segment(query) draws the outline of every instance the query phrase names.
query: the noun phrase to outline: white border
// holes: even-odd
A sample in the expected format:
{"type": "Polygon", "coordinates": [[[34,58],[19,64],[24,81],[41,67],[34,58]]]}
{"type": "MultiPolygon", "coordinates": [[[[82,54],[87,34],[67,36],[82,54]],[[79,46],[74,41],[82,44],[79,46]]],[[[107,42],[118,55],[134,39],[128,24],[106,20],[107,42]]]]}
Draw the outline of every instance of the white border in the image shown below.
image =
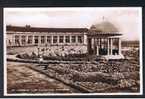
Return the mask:
{"type": "MultiPolygon", "coordinates": [[[[63,94],[64,93],[56,94],[51,94],[53,93],[49,94],[44,93],[38,94],[39,93],[33,94],[26,93],[16,94],[8,94],[7,91],[7,67],[6,63],[7,65],[6,58],[6,31],[5,16],[5,12],[7,8],[4,8],[3,12],[4,11],[3,17],[4,19],[3,18],[4,34],[4,42],[3,40],[4,44],[3,42],[4,46],[4,51],[3,55],[4,59],[4,82],[3,80],[4,86],[4,96],[69,96],[73,95],[71,96],[76,95],[74,96],[81,95],[85,95],[83,96],[92,95],[142,95],[143,93],[143,70],[142,57],[143,59],[142,52],[142,32],[143,34],[142,29],[142,7],[115,7],[115,8],[122,8],[124,9],[129,8],[137,8],[139,11],[139,15],[140,19],[139,20],[140,24],[139,29],[140,27],[140,36],[139,40],[140,46],[140,93],[79,93],[63,94]]],[[[81,7],[81,9],[83,8],[88,9],[96,8],[100,8],[102,9],[107,7],[81,7]]],[[[79,7],[77,8],[78,7],[73,8],[75,7],[69,7],[73,10],[74,9],[80,9],[79,7]]],[[[54,10],[54,8],[51,8],[48,10],[54,10]]],[[[55,8],[55,9],[59,10],[61,8],[55,8]]],[[[42,9],[44,10],[45,8],[43,7],[42,9]]],[[[65,7],[61,9],[63,9],[68,7],[65,7]]],[[[109,8],[114,8],[113,6],[109,8]]],[[[19,9],[19,8],[17,9],[18,11],[19,9]]],[[[15,9],[17,8],[13,8],[15,9]]],[[[34,9],[36,9],[35,7],[34,9]]],[[[69,9],[65,9],[67,10],[69,9]]]]}

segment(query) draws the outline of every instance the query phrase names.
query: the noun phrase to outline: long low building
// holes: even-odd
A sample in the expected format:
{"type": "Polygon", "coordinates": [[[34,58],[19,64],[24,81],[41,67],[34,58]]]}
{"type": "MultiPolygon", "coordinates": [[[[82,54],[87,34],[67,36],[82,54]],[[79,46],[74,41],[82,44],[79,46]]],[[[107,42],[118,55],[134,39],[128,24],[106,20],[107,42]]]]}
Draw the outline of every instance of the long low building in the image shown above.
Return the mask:
{"type": "Polygon", "coordinates": [[[135,40],[133,41],[122,41],[122,44],[121,44],[123,48],[139,48],[139,40],[135,40]]]}
{"type": "Polygon", "coordinates": [[[46,45],[44,44],[51,45],[56,45],[73,44],[86,44],[84,38],[86,37],[84,37],[85,35],[83,34],[87,33],[88,29],[84,28],[39,28],[27,26],[25,27],[11,26],[7,26],[7,46],[20,46],[37,45],[46,45]]]}
{"type": "Polygon", "coordinates": [[[6,28],[6,34],[7,32],[6,39],[7,47],[30,47],[28,46],[34,47],[28,51],[31,52],[37,52],[38,48],[39,49],[41,53],[41,49],[45,50],[45,54],[50,54],[55,53],[63,55],[66,54],[72,54],[76,53],[81,54],[86,53],[92,55],[96,55],[100,56],[100,55],[104,56],[108,58],[123,58],[122,54],[121,53],[121,40],[120,38],[122,34],[118,33],[118,32],[114,25],[108,22],[103,22],[103,23],[95,25],[93,25],[90,29],[84,28],[48,28],[32,27],[28,25],[27,25],[24,27],[7,25],[6,28]]]}

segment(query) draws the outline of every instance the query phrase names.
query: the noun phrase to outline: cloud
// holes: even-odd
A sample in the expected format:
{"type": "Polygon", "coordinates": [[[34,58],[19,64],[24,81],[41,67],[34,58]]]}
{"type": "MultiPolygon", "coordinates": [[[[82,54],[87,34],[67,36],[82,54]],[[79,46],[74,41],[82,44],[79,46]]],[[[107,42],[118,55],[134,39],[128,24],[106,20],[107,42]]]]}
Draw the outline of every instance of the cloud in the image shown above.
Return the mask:
{"type": "Polygon", "coordinates": [[[24,26],[27,24],[37,27],[48,27],[48,28],[52,27],[56,28],[54,27],[74,27],[78,28],[81,27],[85,27],[90,28],[92,24],[96,24],[101,22],[104,21],[108,21],[112,23],[118,28],[119,28],[120,32],[123,33],[123,39],[128,39],[130,40],[139,39],[139,35],[141,28],[141,17],[139,12],[140,10],[140,8],[133,8],[128,7],[124,8],[115,8],[111,7],[111,8],[100,8],[95,7],[97,8],[6,8],[4,9],[5,17],[5,22],[8,26],[8,24],[19,26],[24,26]],[[105,20],[103,20],[103,15],[105,18],[105,20]]]}

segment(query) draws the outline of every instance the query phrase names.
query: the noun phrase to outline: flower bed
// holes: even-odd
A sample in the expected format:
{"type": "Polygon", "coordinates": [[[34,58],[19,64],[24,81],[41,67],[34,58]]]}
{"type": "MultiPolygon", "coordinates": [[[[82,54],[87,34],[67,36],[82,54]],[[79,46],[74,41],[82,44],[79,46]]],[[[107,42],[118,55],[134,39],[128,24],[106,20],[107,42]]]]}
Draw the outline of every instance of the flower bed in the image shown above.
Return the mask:
{"type": "Polygon", "coordinates": [[[132,63],[128,61],[122,62],[117,62],[113,61],[115,62],[101,63],[99,63],[99,62],[95,64],[93,63],[75,64],[50,64],[46,65],[47,68],[44,67],[46,66],[40,66],[42,65],[33,68],[38,68],[38,67],[46,73],[54,77],[54,78],[61,79],[61,81],[67,82],[69,84],[73,84],[74,86],[86,88],[84,89],[89,91],[87,92],[125,92],[123,91],[132,92],[138,92],[139,90],[140,85],[139,82],[139,68],[137,64],[132,64],[132,63]]]}

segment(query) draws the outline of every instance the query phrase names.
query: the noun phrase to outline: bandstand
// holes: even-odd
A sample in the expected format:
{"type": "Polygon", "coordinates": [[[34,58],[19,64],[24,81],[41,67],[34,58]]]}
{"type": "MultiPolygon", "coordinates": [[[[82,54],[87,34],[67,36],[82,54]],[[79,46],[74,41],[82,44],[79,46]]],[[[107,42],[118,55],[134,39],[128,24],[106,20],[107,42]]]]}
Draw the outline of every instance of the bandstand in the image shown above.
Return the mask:
{"type": "Polygon", "coordinates": [[[117,28],[112,24],[108,22],[103,22],[103,23],[95,25],[94,24],[88,32],[87,37],[87,45],[88,53],[92,55],[101,56],[103,56],[108,59],[120,59],[124,58],[122,54],[121,53],[121,38],[122,34],[118,32],[117,28]]]}

